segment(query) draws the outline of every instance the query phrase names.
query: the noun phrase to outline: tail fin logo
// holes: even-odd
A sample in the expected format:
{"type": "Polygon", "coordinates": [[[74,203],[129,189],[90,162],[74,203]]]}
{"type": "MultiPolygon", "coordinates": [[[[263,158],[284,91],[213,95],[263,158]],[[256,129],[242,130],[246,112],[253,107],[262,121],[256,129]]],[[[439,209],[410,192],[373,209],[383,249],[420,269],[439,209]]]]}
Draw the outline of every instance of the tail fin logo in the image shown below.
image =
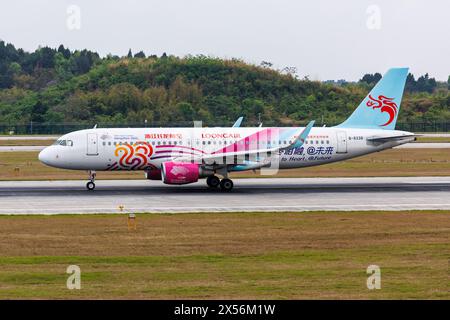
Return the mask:
{"type": "Polygon", "coordinates": [[[385,96],[381,95],[378,96],[378,99],[373,98],[370,94],[369,99],[366,104],[368,107],[372,107],[373,110],[381,108],[380,112],[384,112],[388,113],[389,117],[388,121],[385,123],[378,126],[386,126],[390,124],[395,118],[397,114],[398,110],[398,106],[397,105],[393,100],[395,98],[389,98],[385,96]]]}

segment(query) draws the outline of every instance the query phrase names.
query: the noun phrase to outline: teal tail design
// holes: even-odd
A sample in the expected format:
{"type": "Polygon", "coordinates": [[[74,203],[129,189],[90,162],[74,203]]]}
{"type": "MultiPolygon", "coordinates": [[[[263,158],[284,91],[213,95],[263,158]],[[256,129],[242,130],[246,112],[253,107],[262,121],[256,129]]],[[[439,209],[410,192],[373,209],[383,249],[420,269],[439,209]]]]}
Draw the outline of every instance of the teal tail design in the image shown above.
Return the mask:
{"type": "Polygon", "coordinates": [[[408,68],[391,68],[387,72],[360,104],[348,119],[336,127],[344,128],[356,128],[379,129],[394,130],[399,112],[405,84],[408,72],[408,68]]]}

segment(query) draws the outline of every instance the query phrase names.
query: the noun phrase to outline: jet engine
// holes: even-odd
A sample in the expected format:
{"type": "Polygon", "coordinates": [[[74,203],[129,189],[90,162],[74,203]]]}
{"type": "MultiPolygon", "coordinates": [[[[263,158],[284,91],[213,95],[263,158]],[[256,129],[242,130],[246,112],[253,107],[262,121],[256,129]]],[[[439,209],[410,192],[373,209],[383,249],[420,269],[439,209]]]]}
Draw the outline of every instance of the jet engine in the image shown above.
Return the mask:
{"type": "Polygon", "coordinates": [[[153,180],[162,180],[162,177],[161,170],[154,168],[156,169],[147,170],[145,171],[145,175],[146,179],[153,180]]]}
{"type": "Polygon", "coordinates": [[[199,164],[179,162],[165,162],[161,164],[162,181],[167,184],[173,184],[177,185],[186,184],[197,182],[199,178],[215,174],[212,170],[205,170],[201,168],[199,164]]]}

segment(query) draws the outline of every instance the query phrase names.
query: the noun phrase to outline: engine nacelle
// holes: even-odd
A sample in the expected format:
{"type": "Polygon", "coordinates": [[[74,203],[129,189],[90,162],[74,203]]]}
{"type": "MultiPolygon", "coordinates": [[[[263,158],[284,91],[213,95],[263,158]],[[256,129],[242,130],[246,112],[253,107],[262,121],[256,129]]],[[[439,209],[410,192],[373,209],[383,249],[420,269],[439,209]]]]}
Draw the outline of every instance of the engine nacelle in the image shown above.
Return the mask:
{"type": "Polygon", "coordinates": [[[162,180],[162,175],[161,170],[157,169],[153,169],[151,170],[147,170],[145,173],[145,175],[146,179],[153,180],[162,180]]]}
{"type": "Polygon", "coordinates": [[[201,170],[199,164],[188,163],[180,162],[164,162],[161,166],[162,178],[163,182],[167,184],[177,184],[175,185],[187,184],[197,182],[200,176],[201,170]]]}

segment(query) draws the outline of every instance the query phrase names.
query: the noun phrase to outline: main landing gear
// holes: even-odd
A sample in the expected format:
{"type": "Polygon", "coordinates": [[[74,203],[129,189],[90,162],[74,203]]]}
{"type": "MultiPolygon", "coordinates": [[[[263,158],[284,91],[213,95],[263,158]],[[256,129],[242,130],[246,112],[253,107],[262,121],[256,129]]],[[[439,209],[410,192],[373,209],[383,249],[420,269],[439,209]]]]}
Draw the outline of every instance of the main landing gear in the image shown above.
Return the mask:
{"type": "Polygon", "coordinates": [[[96,172],[92,170],[90,170],[88,171],[89,177],[90,182],[87,182],[86,187],[89,191],[91,191],[95,189],[95,184],[96,172]]]}
{"type": "Polygon", "coordinates": [[[221,190],[224,191],[231,191],[234,185],[231,179],[225,178],[221,180],[216,176],[214,174],[213,176],[209,176],[206,181],[208,186],[211,188],[216,188],[220,186],[221,190]]]}

